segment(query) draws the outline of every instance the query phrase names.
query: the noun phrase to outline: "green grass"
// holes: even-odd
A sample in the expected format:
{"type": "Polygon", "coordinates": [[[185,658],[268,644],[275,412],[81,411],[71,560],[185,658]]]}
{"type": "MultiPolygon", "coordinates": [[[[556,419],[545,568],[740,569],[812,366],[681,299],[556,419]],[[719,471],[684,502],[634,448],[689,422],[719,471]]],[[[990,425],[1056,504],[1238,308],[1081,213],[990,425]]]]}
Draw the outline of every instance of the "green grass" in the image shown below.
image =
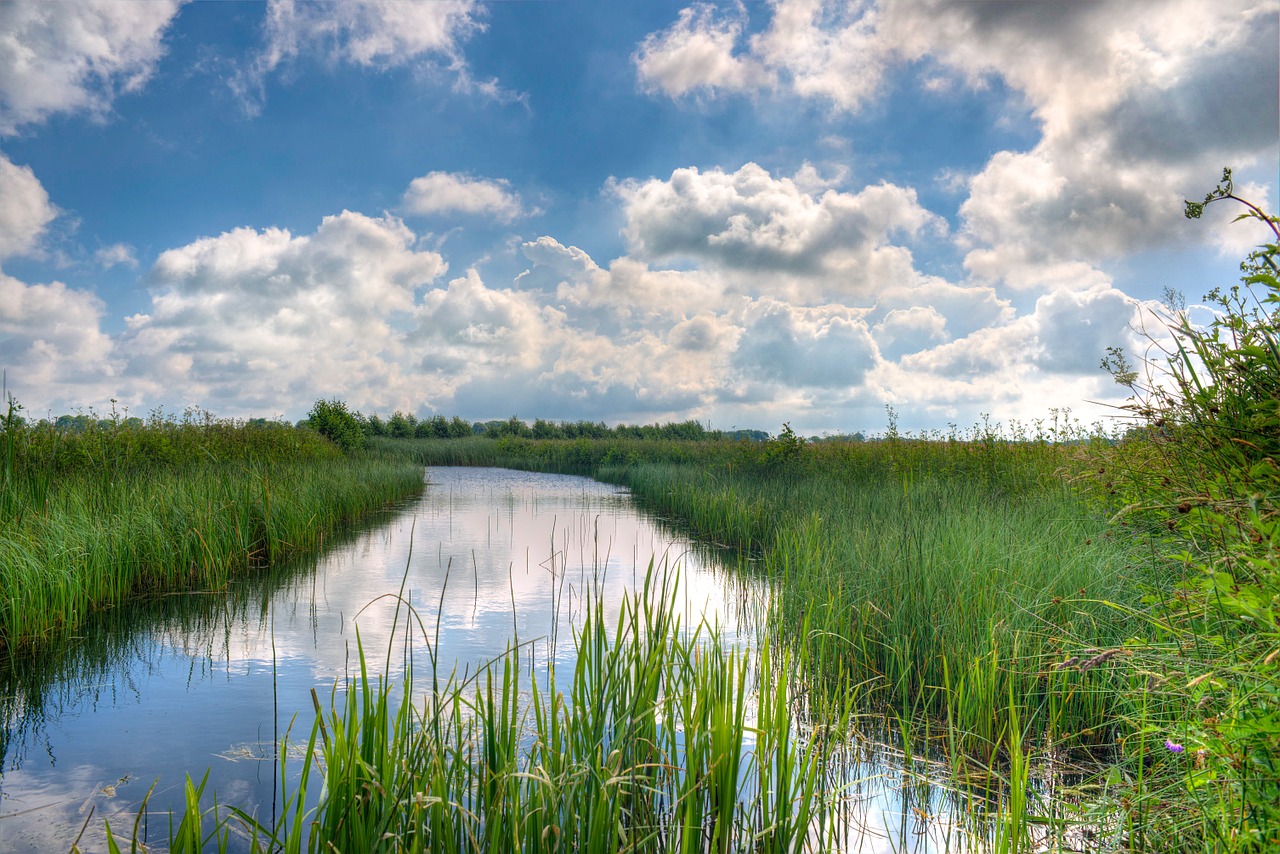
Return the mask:
{"type": "Polygon", "coordinates": [[[694,535],[752,558],[750,570],[779,583],[770,632],[782,649],[802,648],[833,691],[852,686],[893,706],[930,711],[953,722],[966,748],[979,754],[1003,748],[1012,710],[1036,737],[1100,743],[1112,738],[1115,688],[1127,681],[1121,654],[1089,667],[1053,667],[1076,654],[1083,665],[1102,651],[1121,647],[1132,625],[1125,611],[1139,606],[1145,565],[1128,539],[1113,537],[1097,506],[1067,481],[1085,448],[1039,442],[1009,443],[988,439],[972,441],[896,440],[872,443],[768,444],[571,442],[477,439],[404,443],[400,451],[431,464],[487,464],[590,473],[627,485],[644,505],[684,524],[694,535]]]}
{"type": "Polygon", "coordinates": [[[835,831],[823,784],[826,741],[801,738],[793,719],[792,674],[804,668],[799,660],[755,660],[742,651],[725,651],[713,626],[681,627],[675,608],[675,577],[650,566],[645,585],[626,600],[615,625],[605,624],[601,602],[595,601],[574,637],[576,664],[566,681],[554,674],[532,677],[518,643],[471,678],[445,677],[430,660],[395,685],[386,670],[372,674],[362,649],[358,671],[318,714],[307,738],[306,757],[278,825],[266,826],[242,811],[205,803],[202,785],[188,784],[187,808],[173,833],[174,851],[223,850],[241,838],[255,851],[540,852],[573,851],[693,852],[835,850],[835,831]]]}
{"type": "Polygon", "coordinates": [[[690,639],[645,592],[612,628],[593,617],[574,638],[579,660],[567,683],[530,682],[514,650],[466,685],[439,675],[432,660],[424,702],[398,703],[422,690],[362,671],[318,713],[307,752],[317,758],[294,772],[291,808],[279,826],[267,827],[237,810],[211,805],[195,782],[173,833],[192,850],[221,848],[246,835],[261,850],[536,850],[817,850],[835,846],[851,818],[835,756],[850,749],[844,737],[812,737],[851,731],[853,709],[890,714],[902,743],[902,785],[925,792],[942,781],[963,821],[953,837],[1016,852],[1073,821],[1060,804],[1036,796],[1030,757],[1063,747],[1108,748],[1123,725],[1118,699],[1131,680],[1124,640],[1139,605],[1133,548],[1111,536],[1096,507],[1067,483],[1083,449],[1044,443],[894,441],[854,444],[503,440],[481,439],[374,442],[375,452],[435,464],[490,464],[573,471],[628,484],[642,503],[705,539],[737,549],[743,571],[767,576],[777,591],[756,665],[739,654],[722,655],[714,635],[690,639]]]}
{"type": "Polygon", "coordinates": [[[0,436],[0,618],[0,655],[17,655],[75,630],[91,613],[131,598],[176,589],[221,589],[234,574],[261,569],[316,548],[339,528],[422,489],[421,468],[407,461],[371,456],[347,458],[314,433],[276,425],[256,427],[218,422],[106,427],[79,434],[63,434],[46,427],[16,426],[11,420],[0,436]]]}

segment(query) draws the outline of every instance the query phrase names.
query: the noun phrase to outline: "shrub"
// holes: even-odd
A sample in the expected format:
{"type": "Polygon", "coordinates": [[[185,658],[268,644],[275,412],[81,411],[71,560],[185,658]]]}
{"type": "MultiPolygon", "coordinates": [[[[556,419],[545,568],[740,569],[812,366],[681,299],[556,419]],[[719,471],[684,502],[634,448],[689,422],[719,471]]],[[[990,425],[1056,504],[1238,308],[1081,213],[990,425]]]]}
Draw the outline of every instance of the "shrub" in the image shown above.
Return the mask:
{"type": "MultiPolygon", "coordinates": [[[[1275,850],[1280,843],[1280,703],[1280,465],[1280,335],[1275,312],[1280,303],[1280,220],[1234,194],[1230,170],[1224,170],[1221,182],[1201,203],[1187,202],[1187,217],[1198,218],[1206,205],[1229,198],[1247,207],[1241,218],[1261,219],[1278,239],[1251,254],[1242,265],[1243,284],[1207,295],[1216,315],[1206,327],[1195,325],[1172,299],[1169,329],[1176,341],[1164,364],[1147,364],[1148,380],[1114,348],[1102,365],[1135,393],[1129,408],[1145,425],[1117,448],[1105,474],[1123,510],[1118,516],[1148,531],[1175,584],[1153,596],[1153,642],[1138,654],[1148,678],[1135,689],[1131,719],[1142,743],[1147,739],[1163,757],[1131,803],[1137,813],[1162,811],[1168,819],[1170,839],[1198,850],[1275,850]]],[[[1150,833],[1166,823],[1149,821],[1150,833]]]]}
{"type": "Polygon", "coordinates": [[[349,411],[345,402],[336,398],[329,400],[317,400],[308,414],[309,426],[347,452],[361,448],[364,443],[364,432],[356,415],[349,411]]]}

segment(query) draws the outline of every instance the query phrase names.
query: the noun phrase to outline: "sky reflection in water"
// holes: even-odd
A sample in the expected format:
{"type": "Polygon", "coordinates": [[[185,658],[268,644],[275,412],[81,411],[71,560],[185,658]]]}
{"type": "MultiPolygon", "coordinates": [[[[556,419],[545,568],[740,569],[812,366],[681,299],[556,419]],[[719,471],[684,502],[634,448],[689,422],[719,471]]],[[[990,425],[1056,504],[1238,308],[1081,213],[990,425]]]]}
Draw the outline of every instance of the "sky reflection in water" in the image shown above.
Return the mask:
{"type": "MultiPolygon", "coordinates": [[[[428,676],[429,647],[444,671],[471,674],[519,640],[523,659],[542,667],[553,657],[565,679],[573,660],[571,626],[580,625],[588,596],[598,596],[611,626],[627,591],[642,586],[649,563],[680,567],[678,589],[686,627],[703,621],[718,627],[723,643],[753,644],[766,591],[717,565],[714,555],[638,512],[625,490],[581,478],[492,469],[432,468],[423,498],[335,545],[315,564],[243,583],[228,593],[181,595],[110,611],[58,654],[0,674],[0,708],[6,723],[0,750],[0,851],[13,852],[67,851],[93,810],[80,844],[85,851],[104,851],[103,818],[127,834],[142,799],[154,780],[148,840],[167,838],[166,810],[181,807],[184,774],[198,781],[205,771],[220,800],[269,818],[280,806],[275,753],[290,727],[303,743],[313,721],[312,688],[324,699],[356,666],[356,628],[371,668],[381,669],[390,643],[393,673],[404,665],[405,611],[392,596],[402,588],[416,615],[413,662],[418,685],[428,676]]],[[[851,843],[859,850],[929,850],[938,847],[938,824],[923,832],[905,781],[894,784],[865,740],[861,749],[851,743],[843,771],[851,843]]],[[[946,809],[946,799],[936,790],[923,798],[928,813],[946,809]]]]}

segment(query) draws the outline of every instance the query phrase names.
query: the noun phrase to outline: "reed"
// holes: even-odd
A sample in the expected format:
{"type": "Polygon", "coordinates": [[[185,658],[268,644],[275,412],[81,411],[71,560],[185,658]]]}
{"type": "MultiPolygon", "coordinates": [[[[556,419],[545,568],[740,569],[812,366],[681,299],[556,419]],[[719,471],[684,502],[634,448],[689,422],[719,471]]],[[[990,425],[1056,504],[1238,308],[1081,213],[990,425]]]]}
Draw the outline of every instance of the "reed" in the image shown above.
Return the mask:
{"type": "Polygon", "coordinates": [[[599,441],[471,440],[399,446],[416,459],[441,464],[465,448],[468,462],[582,472],[626,484],[643,505],[677,521],[703,540],[737,549],[750,570],[778,581],[771,635],[787,649],[806,648],[815,674],[826,674],[830,690],[875,691],[886,704],[919,698],[924,707],[954,723],[967,750],[990,756],[1004,748],[1012,706],[1036,734],[1083,743],[1106,744],[1114,734],[1117,692],[1126,682],[1122,655],[1089,667],[1056,667],[1076,654],[1080,661],[1123,644],[1141,594],[1146,565],[1127,539],[1113,536],[1095,504],[1069,481],[1089,457],[1087,444],[1003,441],[976,430],[972,440],[928,441],[898,437],[878,442],[848,443],[692,443],[648,446],[599,441]]]}
{"type": "Polygon", "coordinates": [[[73,435],[14,421],[12,408],[0,438],[0,498],[0,655],[21,654],[74,630],[93,612],[132,598],[175,589],[224,587],[232,575],[269,566],[314,549],[339,528],[422,490],[421,469],[407,461],[373,457],[345,457],[314,433],[278,425],[260,428],[221,422],[160,424],[152,427],[115,426],[73,435]]]}
{"type": "Polygon", "coordinates": [[[597,598],[573,636],[577,663],[565,681],[551,668],[524,666],[526,652],[518,642],[481,672],[467,677],[437,671],[426,636],[428,672],[421,675],[422,658],[410,663],[403,681],[393,679],[389,666],[377,673],[361,647],[357,671],[317,714],[284,818],[271,828],[237,809],[203,806],[201,787],[190,785],[186,809],[172,835],[190,850],[224,850],[243,843],[253,852],[352,851],[789,851],[838,849],[823,771],[827,741],[804,737],[796,730],[791,689],[796,661],[724,649],[713,626],[683,627],[674,607],[676,578],[651,566],[644,585],[627,599],[612,627],[603,620],[604,606],[597,598]]]}

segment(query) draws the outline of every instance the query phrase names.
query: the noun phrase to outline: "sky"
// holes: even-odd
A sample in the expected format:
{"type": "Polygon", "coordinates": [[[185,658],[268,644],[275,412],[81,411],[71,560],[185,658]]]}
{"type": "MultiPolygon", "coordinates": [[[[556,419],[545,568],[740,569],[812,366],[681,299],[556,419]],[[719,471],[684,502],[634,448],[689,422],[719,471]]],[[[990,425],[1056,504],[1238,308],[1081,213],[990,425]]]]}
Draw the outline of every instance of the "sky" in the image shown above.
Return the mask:
{"type": "Polygon", "coordinates": [[[891,406],[902,430],[964,428],[983,418],[1030,423],[1066,409],[1086,423],[1114,413],[1127,394],[1098,366],[1110,345],[1157,356],[1161,296],[1172,287],[1206,320],[1201,295],[1238,280],[1238,262],[1266,233],[1222,202],[1200,222],[1183,219],[1183,199],[1201,199],[1230,165],[1239,194],[1272,209],[1280,164],[1280,0],[780,0],[728,3],[347,0],[341,3],[27,2],[0,2],[0,363],[7,389],[33,418],[80,411],[179,412],[194,405],[221,417],[302,419],[317,398],[338,398],[366,413],[647,423],[694,419],[718,429],[796,429],[803,434],[883,431],[891,406]]]}

